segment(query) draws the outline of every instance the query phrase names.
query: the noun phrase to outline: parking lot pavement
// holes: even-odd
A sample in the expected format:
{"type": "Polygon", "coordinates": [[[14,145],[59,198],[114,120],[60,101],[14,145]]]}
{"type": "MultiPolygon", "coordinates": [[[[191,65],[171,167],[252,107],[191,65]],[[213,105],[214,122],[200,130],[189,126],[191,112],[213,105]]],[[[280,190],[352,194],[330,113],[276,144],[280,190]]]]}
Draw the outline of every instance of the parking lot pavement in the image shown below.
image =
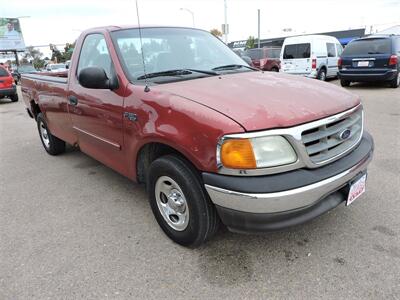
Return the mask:
{"type": "MultiPolygon", "coordinates": [[[[234,234],[223,230],[211,241],[200,249],[190,250],[174,244],[161,232],[152,215],[144,189],[71,147],[67,153],[57,157],[48,156],[41,146],[34,121],[26,115],[22,101],[13,104],[3,98],[0,102],[0,299],[71,299],[182,298],[253,298],[264,299],[268,298],[381,299],[400,299],[400,90],[377,86],[356,85],[348,89],[361,96],[366,116],[366,127],[374,136],[376,145],[375,156],[370,166],[366,194],[349,207],[342,206],[309,223],[290,230],[255,236],[234,234]]],[[[336,80],[327,84],[338,84],[336,80]]]]}

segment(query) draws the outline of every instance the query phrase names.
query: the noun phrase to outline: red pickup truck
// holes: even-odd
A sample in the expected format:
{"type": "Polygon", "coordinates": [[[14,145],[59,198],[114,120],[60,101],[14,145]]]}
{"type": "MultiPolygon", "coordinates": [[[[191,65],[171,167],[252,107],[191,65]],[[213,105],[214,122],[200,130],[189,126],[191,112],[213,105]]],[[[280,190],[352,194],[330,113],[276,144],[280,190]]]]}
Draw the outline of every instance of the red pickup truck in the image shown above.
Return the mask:
{"type": "Polygon", "coordinates": [[[151,208],[161,228],[171,239],[180,244],[195,247],[209,239],[216,231],[221,221],[231,230],[242,232],[258,232],[281,229],[308,221],[343,203],[349,204],[365,191],[366,170],[373,153],[373,140],[363,127],[363,108],[358,97],[335,85],[279,73],[265,73],[250,67],[217,38],[203,30],[171,27],[124,27],[111,26],[86,30],[78,39],[68,73],[22,75],[22,93],[29,115],[36,120],[40,138],[45,150],[53,156],[65,151],[65,143],[78,146],[85,153],[138,183],[144,183],[149,194],[151,208]]]}

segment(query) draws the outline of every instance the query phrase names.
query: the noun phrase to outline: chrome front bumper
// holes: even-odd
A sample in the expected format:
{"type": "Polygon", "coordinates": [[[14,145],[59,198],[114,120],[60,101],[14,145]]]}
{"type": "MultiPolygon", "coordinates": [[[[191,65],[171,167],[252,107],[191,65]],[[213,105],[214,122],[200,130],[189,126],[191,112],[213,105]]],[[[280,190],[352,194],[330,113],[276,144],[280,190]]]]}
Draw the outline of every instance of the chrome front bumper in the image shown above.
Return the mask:
{"type": "Polygon", "coordinates": [[[318,182],[312,184],[289,190],[277,192],[257,194],[239,192],[225,189],[206,184],[205,187],[213,203],[218,206],[237,211],[249,213],[277,213],[295,210],[310,206],[332,193],[343,187],[359,174],[365,172],[369,163],[372,159],[372,154],[365,157],[355,165],[347,170],[336,175],[318,182]]]}

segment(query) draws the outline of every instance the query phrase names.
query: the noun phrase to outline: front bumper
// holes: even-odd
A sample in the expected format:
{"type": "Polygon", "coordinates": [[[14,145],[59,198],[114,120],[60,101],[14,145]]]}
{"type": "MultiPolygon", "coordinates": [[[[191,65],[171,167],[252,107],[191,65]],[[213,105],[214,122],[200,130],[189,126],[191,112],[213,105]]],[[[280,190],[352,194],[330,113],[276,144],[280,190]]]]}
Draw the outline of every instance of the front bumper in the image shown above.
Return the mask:
{"type": "Polygon", "coordinates": [[[14,84],[12,88],[2,89],[0,89],[0,97],[3,97],[13,95],[17,93],[16,88],[16,87],[14,84]]]}
{"type": "Polygon", "coordinates": [[[223,223],[231,229],[238,231],[258,231],[275,230],[303,223],[316,217],[337,206],[347,198],[349,183],[362,174],[366,173],[367,167],[372,158],[374,145],[372,137],[366,131],[360,143],[350,154],[328,165],[315,169],[301,169],[279,174],[255,177],[240,177],[203,173],[203,178],[207,192],[217,209],[223,223]]]}
{"type": "Polygon", "coordinates": [[[350,81],[363,82],[385,81],[389,81],[397,77],[398,71],[395,69],[387,69],[380,72],[375,72],[372,70],[368,71],[358,70],[345,70],[347,71],[340,70],[338,73],[338,77],[341,79],[350,81]]]}

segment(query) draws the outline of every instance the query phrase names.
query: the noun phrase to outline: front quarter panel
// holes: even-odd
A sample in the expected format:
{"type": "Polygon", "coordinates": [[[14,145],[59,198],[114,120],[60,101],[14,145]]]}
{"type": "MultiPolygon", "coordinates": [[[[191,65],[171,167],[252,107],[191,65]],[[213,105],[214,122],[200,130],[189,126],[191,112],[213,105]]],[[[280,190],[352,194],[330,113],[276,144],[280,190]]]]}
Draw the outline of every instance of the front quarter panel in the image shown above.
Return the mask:
{"type": "Polygon", "coordinates": [[[216,147],[218,139],[225,134],[235,132],[239,133],[244,131],[240,125],[222,114],[203,105],[170,93],[162,91],[162,85],[150,88],[150,92],[144,92],[144,86],[128,85],[127,94],[124,105],[124,111],[136,114],[138,120],[132,121],[124,118],[124,126],[125,134],[124,141],[129,169],[129,177],[136,179],[136,159],[141,148],[148,143],[163,143],[177,150],[195,165],[199,170],[213,172],[217,172],[216,161],[216,147]]]}

